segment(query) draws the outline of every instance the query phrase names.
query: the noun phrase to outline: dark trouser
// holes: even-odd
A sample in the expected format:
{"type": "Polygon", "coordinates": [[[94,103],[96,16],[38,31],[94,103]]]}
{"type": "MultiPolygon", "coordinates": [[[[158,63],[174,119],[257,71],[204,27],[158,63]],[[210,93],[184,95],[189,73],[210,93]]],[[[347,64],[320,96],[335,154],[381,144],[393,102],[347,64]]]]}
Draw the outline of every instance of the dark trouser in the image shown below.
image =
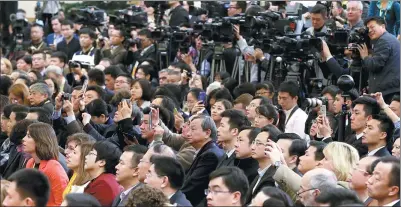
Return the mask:
{"type": "Polygon", "coordinates": [[[49,34],[53,33],[52,25],[51,24],[51,20],[53,16],[58,15],[56,14],[42,13],[42,20],[44,24],[45,32],[48,32],[45,34],[49,34]]]}

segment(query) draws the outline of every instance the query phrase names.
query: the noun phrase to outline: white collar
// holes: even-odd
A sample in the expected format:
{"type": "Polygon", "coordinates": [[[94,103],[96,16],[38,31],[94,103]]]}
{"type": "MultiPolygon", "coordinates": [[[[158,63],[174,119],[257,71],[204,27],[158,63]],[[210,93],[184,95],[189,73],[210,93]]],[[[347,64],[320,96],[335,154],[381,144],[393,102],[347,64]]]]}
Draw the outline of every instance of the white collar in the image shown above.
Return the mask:
{"type": "Polygon", "coordinates": [[[369,152],[368,151],[368,156],[373,156],[376,152],[385,147],[386,146],[381,146],[383,147],[380,147],[369,152]]]}
{"type": "Polygon", "coordinates": [[[292,110],[298,105],[294,105],[294,107],[293,107],[289,110],[282,110],[286,113],[285,114],[289,113],[288,114],[292,112],[292,110]]]}
{"type": "Polygon", "coordinates": [[[269,168],[271,165],[271,164],[266,167],[267,168],[262,169],[258,169],[258,173],[260,178],[264,177],[263,176],[269,168]]]}
{"type": "Polygon", "coordinates": [[[401,200],[399,199],[396,200],[388,204],[382,206],[393,206],[394,205],[399,201],[401,200]]]}
{"type": "Polygon", "coordinates": [[[169,196],[168,197],[169,201],[177,192],[178,191],[175,192],[169,196]]]}
{"type": "Polygon", "coordinates": [[[358,140],[365,134],[363,132],[359,134],[356,134],[356,140],[358,140]]]}
{"type": "Polygon", "coordinates": [[[227,152],[226,153],[226,154],[228,158],[234,153],[235,149],[234,147],[233,149],[227,152]]]}

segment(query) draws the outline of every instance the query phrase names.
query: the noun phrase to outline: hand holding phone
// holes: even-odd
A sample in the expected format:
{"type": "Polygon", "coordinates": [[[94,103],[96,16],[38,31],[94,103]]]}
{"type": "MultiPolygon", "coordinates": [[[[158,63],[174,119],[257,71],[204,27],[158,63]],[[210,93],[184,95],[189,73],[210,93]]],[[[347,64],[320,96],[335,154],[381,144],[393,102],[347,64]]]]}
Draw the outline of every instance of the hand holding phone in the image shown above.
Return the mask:
{"type": "Polygon", "coordinates": [[[202,101],[203,104],[207,103],[206,102],[206,92],[202,92],[204,91],[200,92],[198,97],[198,101],[202,101]]]}
{"type": "Polygon", "coordinates": [[[326,110],[326,105],[322,105],[321,107],[320,105],[320,110],[319,114],[322,116],[323,116],[324,119],[326,116],[326,112],[327,108],[326,110]]]}

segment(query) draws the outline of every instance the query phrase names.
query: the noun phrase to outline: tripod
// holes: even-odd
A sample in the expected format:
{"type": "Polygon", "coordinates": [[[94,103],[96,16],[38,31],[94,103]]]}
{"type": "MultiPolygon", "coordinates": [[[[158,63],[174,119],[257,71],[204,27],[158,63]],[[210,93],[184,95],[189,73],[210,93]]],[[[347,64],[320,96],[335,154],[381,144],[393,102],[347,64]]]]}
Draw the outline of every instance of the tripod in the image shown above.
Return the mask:
{"type": "Polygon", "coordinates": [[[213,55],[212,63],[211,67],[210,82],[211,84],[214,80],[215,72],[226,71],[226,67],[224,57],[223,58],[224,47],[221,45],[215,45],[213,55]],[[218,71],[215,70],[217,69],[218,71]]]}
{"type": "Polygon", "coordinates": [[[344,97],[344,102],[342,105],[342,110],[340,114],[339,124],[338,133],[338,141],[343,142],[345,141],[345,135],[346,121],[350,114],[347,109],[347,103],[346,105],[347,98],[350,98],[350,96],[344,92],[342,94],[343,99],[344,97]]]}
{"type": "Polygon", "coordinates": [[[169,45],[168,41],[163,41],[156,44],[158,53],[157,51],[158,58],[157,56],[159,63],[159,68],[160,70],[166,67],[163,66],[163,56],[165,59],[166,66],[170,65],[169,64],[170,55],[169,54],[169,45]]]}

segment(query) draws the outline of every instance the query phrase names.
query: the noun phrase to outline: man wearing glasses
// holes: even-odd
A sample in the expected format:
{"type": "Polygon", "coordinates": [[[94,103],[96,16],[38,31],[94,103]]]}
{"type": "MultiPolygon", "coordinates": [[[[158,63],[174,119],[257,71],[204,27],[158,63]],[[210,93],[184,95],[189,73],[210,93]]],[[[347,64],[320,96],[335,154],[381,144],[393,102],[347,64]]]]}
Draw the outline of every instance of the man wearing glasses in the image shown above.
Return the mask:
{"type": "Polygon", "coordinates": [[[210,177],[210,181],[208,187],[205,191],[207,202],[207,206],[245,206],[246,193],[249,187],[247,178],[246,177],[242,170],[236,167],[223,167],[218,169],[211,173],[210,177]]]}
{"type": "Polygon", "coordinates": [[[302,178],[300,187],[297,193],[297,199],[305,206],[318,206],[318,203],[316,203],[315,198],[323,191],[327,189],[334,188],[337,186],[337,178],[333,172],[323,168],[318,168],[307,172],[302,178]]]}
{"type": "MultiPolygon", "coordinates": [[[[156,50],[152,36],[151,31],[148,29],[143,29],[138,32],[138,39],[140,42],[140,44],[136,45],[132,48],[130,50],[127,54],[127,58],[126,61],[133,64],[133,67],[131,73],[131,77],[135,77],[136,72],[139,65],[147,59],[151,59],[155,61],[156,62],[155,66],[157,67],[157,72],[159,63],[158,65],[156,54],[156,50]]],[[[157,74],[152,74],[153,77],[157,77],[158,74],[155,72],[157,74]]]]}
{"type": "Polygon", "coordinates": [[[361,159],[354,168],[352,172],[351,173],[351,177],[349,181],[349,185],[352,190],[357,194],[359,199],[368,207],[369,203],[373,201],[373,199],[369,197],[368,193],[368,189],[366,184],[371,175],[372,175],[371,166],[374,161],[377,160],[377,157],[372,156],[368,156],[361,159]]]}
{"type": "Polygon", "coordinates": [[[227,9],[227,13],[229,17],[234,16],[241,13],[244,13],[246,9],[247,5],[246,1],[231,1],[227,9]]]}
{"type": "Polygon", "coordinates": [[[361,17],[362,17],[363,9],[363,5],[361,1],[349,1],[347,5],[347,12],[348,28],[352,30],[350,31],[354,31],[356,28],[363,27],[364,27],[363,21],[361,17]]]}

